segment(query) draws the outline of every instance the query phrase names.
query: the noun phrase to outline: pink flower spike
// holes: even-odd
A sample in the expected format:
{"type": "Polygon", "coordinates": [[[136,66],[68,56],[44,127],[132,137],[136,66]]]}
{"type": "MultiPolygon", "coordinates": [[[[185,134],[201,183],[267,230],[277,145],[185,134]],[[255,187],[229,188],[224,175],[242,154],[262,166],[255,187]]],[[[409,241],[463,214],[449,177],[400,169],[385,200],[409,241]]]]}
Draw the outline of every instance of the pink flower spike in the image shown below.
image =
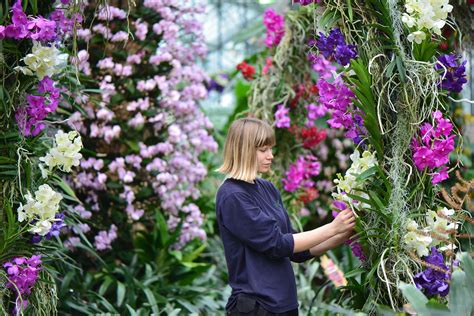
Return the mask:
{"type": "Polygon", "coordinates": [[[437,110],[432,113],[433,118],[437,121],[442,118],[442,114],[441,111],[437,110]]]}
{"type": "Polygon", "coordinates": [[[445,166],[438,172],[434,174],[433,175],[432,180],[432,184],[434,185],[439,183],[449,178],[449,175],[447,171],[448,169],[449,168],[445,166]]]}
{"type": "Polygon", "coordinates": [[[422,138],[422,140],[425,145],[429,145],[432,139],[432,136],[434,136],[434,129],[432,125],[428,123],[425,123],[421,125],[420,130],[420,134],[422,138]]]}
{"type": "Polygon", "coordinates": [[[413,157],[415,165],[420,170],[426,169],[424,168],[431,166],[434,160],[434,156],[433,151],[428,148],[424,146],[422,146],[417,149],[413,157]]]}
{"type": "Polygon", "coordinates": [[[282,103],[278,107],[277,111],[275,113],[275,126],[278,128],[289,128],[291,123],[291,119],[288,115],[289,111],[282,103]]]}
{"type": "Polygon", "coordinates": [[[442,135],[447,137],[448,136],[449,136],[453,128],[453,126],[450,121],[449,119],[440,118],[438,121],[438,123],[435,134],[436,137],[440,137],[442,135]]]}

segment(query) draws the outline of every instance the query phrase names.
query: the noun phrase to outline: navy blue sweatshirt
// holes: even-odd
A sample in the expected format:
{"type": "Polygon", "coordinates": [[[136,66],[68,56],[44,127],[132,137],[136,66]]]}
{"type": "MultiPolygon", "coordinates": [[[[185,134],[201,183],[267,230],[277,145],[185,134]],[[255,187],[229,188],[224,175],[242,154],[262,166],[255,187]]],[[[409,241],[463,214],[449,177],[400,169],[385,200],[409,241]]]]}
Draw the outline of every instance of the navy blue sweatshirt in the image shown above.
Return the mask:
{"type": "Polygon", "coordinates": [[[257,178],[254,184],[230,178],[225,180],[218,190],[216,198],[216,210],[219,229],[224,246],[230,284],[232,292],[225,309],[230,310],[235,306],[237,295],[243,293],[254,296],[262,307],[273,313],[280,313],[296,309],[298,305],[295,279],[290,260],[296,262],[302,262],[314,257],[307,251],[293,254],[294,242],[292,234],[296,231],[292,229],[289,217],[283,205],[279,191],[271,182],[257,178]]]}

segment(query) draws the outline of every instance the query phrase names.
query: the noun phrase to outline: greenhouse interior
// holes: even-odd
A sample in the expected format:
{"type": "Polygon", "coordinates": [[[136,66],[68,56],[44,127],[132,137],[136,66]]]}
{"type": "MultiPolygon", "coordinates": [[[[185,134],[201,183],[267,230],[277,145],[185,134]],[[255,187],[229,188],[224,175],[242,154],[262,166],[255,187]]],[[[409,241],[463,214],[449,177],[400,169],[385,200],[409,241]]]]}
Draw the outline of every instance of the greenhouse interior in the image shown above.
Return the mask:
{"type": "Polygon", "coordinates": [[[262,316],[317,315],[438,315],[474,316],[474,164],[474,0],[6,0],[0,2],[0,217],[0,315],[171,315],[258,315],[262,316]]]}

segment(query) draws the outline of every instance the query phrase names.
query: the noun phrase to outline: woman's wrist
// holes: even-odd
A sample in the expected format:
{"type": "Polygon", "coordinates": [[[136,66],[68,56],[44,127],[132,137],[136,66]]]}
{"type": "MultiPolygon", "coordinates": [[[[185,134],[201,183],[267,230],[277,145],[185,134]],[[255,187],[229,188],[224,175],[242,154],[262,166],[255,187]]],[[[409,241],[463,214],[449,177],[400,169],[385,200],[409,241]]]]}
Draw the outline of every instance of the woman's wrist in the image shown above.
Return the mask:
{"type": "Polygon", "coordinates": [[[331,222],[327,224],[328,226],[328,230],[330,237],[330,238],[335,236],[339,234],[338,230],[334,222],[331,222]]]}

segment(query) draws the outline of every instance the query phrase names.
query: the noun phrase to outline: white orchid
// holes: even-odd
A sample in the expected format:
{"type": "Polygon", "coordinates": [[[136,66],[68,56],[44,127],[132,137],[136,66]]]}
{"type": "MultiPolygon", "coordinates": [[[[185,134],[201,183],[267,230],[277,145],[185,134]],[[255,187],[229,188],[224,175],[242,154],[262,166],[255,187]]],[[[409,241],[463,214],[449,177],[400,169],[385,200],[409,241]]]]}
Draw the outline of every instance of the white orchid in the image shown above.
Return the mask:
{"type": "Polygon", "coordinates": [[[28,54],[22,59],[26,66],[21,67],[19,66],[14,69],[21,71],[26,75],[32,76],[36,75],[40,81],[46,76],[50,77],[60,72],[67,64],[68,54],[62,54],[56,47],[52,46],[42,46],[40,42],[34,42],[33,44],[32,53],[28,54]]]}
{"type": "Polygon", "coordinates": [[[74,166],[79,166],[81,157],[83,156],[79,153],[83,146],[80,135],[76,131],[72,131],[66,134],[60,129],[55,136],[55,140],[56,146],[50,149],[46,156],[39,159],[43,162],[48,166],[50,171],[57,166],[61,170],[65,172],[70,172],[73,165],[74,166]]]}
{"type": "Polygon", "coordinates": [[[426,32],[433,32],[436,34],[441,35],[441,30],[446,23],[448,13],[452,11],[453,6],[449,4],[449,0],[406,0],[405,7],[406,11],[402,16],[402,21],[406,26],[412,30],[412,31],[407,38],[410,42],[415,42],[419,44],[425,39],[428,38],[426,32]]]}
{"type": "Polygon", "coordinates": [[[409,34],[407,38],[410,42],[414,42],[418,44],[421,44],[426,37],[426,34],[422,31],[417,31],[409,34]]]}
{"type": "Polygon", "coordinates": [[[452,209],[444,208],[439,207],[437,212],[429,210],[426,215],[426,227],[419,229],[418,223],[413,220],[408,221],[406,225],[406,230],[408,231],[403,238],[404,241],[410,250],[415,250],[419,256],[425,256],[429,254],[429,249],[434,246],[438,246],[443,245],[437,250],[442,251],[457,248],[449,240],[449,231],[458,229],[458,224],[449,219],[449,216],[454,215],[455,211],[452,209]]]}
{"type": "Polygon", "coordinates": [[[439,216],[436,212],[432,211],[428,211],[426,216],[426,220],[428,227],[430,231],[434,232],[434,236],[433,241],[431,245],[436,246],[440,244],[445,240],[449,239],[449,231],[453,230],[457,230],[459,224],[449,221],[446,217],[454,214],[454,210],[449,210],[446,208],[440,208],[437,212],[445,216],[445,217],[439,216]]]}
{"type": "Polygon", "coordinates": [[[42,184],[38,189],[33,196],[28,192],[25,197],[26,201],[25,205],[21,204],[17,210],[18,214],[18,221],[21,222],[26,221],[30,222],[35,221],[29,231],[40,235],[44,235],[48,233],[52,224],[55,220],[55,216],[59,209],[59,204],[62,199],[62,195],[56,192],[47,184],[42,184]]]}
{"type": "Polygon", "coordinates": [[[421,233],[417,231],[409,231],[403,238],[404,241],[407,245],[409,249],[414,250],[416,251],[417,255],[421,257],[429,255],[429,247],[432,242],[432,238],[429,236],[424,235],[421,233]]]}
{"type": "Polygon", "coordinates": [[[378,164],[375,154],[368,151],[364,151],[361,156],[358,150],[356,150],[349,156],[353,163],[344,176],[337,174],[338,178],[333,181],[337,184],[337,191],[332,194],[334,199],[345,202],[357,208],[368,208],[369,205],[355,201],[343,193],[348,193],[368,199],[369,197],[365,193],[358,191],[365,186],[365,181],[357,181],[357,176],[362,173],[378,164]]]}

